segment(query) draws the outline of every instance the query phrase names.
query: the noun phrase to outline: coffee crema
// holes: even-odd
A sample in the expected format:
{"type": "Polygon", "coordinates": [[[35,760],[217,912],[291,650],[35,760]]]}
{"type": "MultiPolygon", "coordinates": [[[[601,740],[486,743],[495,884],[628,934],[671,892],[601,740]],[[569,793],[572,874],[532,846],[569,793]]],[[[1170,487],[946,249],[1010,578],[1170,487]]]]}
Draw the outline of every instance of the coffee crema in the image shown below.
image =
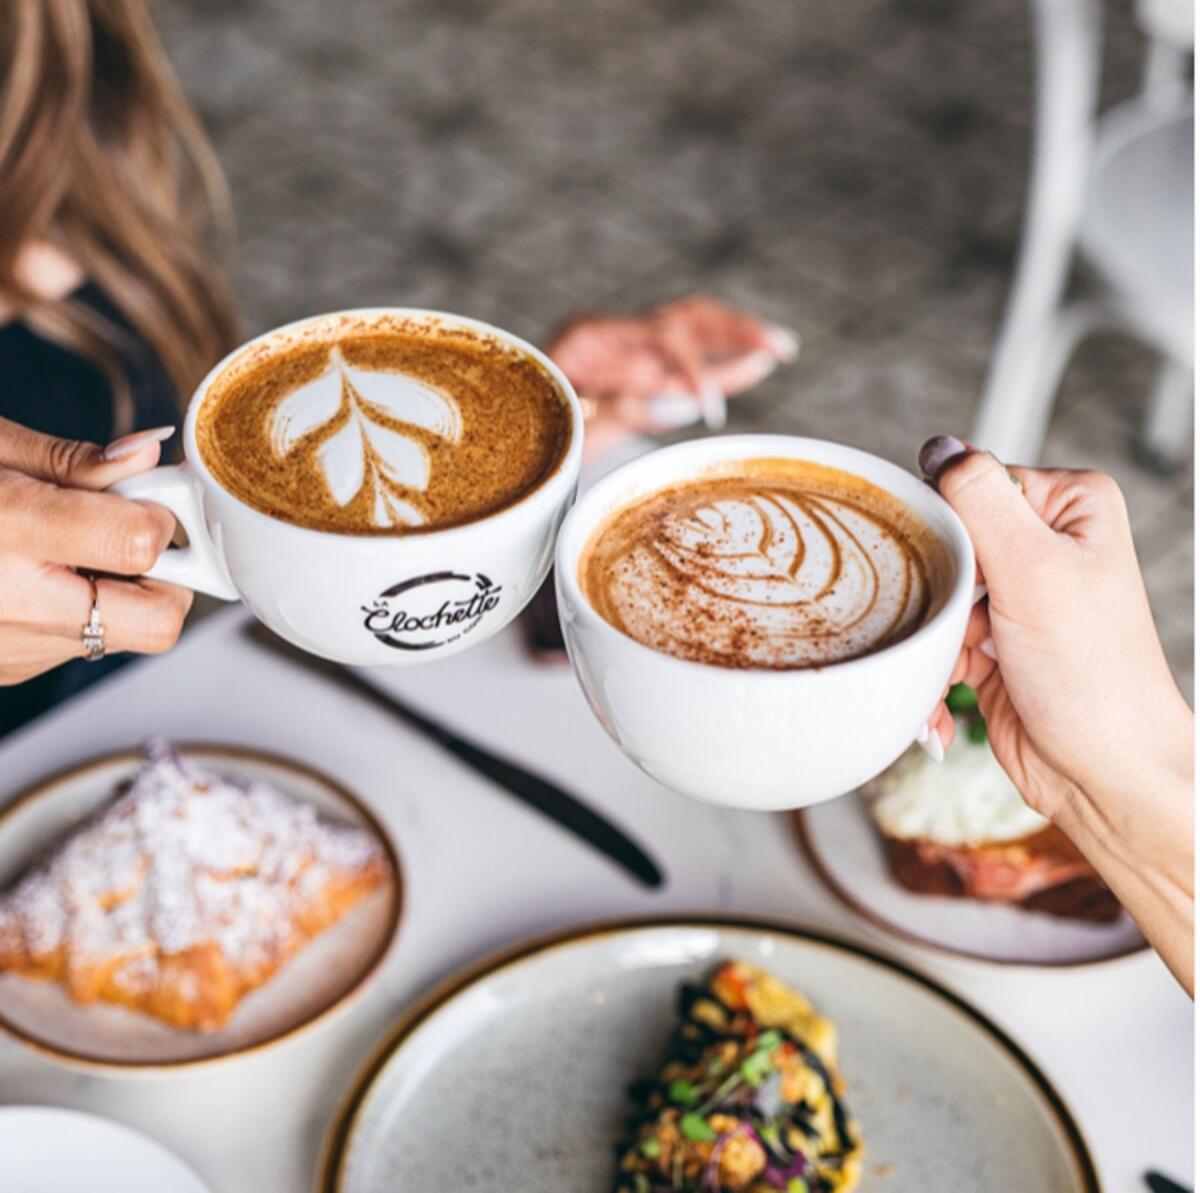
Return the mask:
{"type": "Polygon", "coordinates": [[[579,581],[591,605],[609,623],[645,646],[691,661],[731,668],[791,669],[819,667],[871,654],[908,637],[942,606],[950,588],[953,566],[947,549],[929,527],[903,502],[862,478],[820,464],[788,459],[725,462],[694,479],[659,491],[618,510],[592,532],[579,561],[579,581]]]}
{"type": "Polygon", "coordinates": [[[211,383],[197,417],[196,438],[203,460],[221,486],[259,511],[302,527],[348,534],[402,534],[459,526],[501,511],[538,487],[561,464],[571,437],[572,412],[558,385],[536,359],[496,337],[452,325],[384,314],[334,316],[282,331],[236,356],[211,383]]]}

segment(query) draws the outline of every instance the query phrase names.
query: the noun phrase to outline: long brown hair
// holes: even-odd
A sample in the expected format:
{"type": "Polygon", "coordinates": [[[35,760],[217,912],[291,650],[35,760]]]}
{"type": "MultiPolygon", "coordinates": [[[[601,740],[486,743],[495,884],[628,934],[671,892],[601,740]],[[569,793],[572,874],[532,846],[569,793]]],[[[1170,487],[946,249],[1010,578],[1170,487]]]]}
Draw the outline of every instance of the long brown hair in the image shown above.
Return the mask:
{"type": "Polygon", "coordinates": [[[41,334],[94,359],[114,385],[116,427],[126,430],[131,416],[128,388],[119,362],[128,334],[73,297],[52,301],[33,293],[16,272],[21,247],[41,239],[61,246],[102,290],[162,363],[181,396],[186,398],[207,369],[234,343],[236,330],[232,299],[212,253],[228,242],[231,220],[226,184],[200,125],[178,86],[143,0],[2,0],[0,7],[0,292],[23,320],[41,334]]]}

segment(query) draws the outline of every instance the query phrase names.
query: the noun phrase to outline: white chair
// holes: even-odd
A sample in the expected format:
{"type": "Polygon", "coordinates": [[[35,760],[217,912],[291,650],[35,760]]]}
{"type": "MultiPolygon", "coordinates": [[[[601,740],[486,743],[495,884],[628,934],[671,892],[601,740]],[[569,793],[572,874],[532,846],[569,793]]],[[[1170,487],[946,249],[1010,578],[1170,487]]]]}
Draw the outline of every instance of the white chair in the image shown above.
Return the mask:
{"type": "Polygon", "coordinates": [[[1036,34],[1037,103],[1032,171],[1021,253],[1006,314],[973,432],[973,441],[1008,460],[1036,463],[1064,369],[1080,341],[1097,330],[1118,329],[1140,337],[1163,357],[1143,436],[1143,451],[1161,468],[1178,462],[1187,452],[1193,415],[1193,101],[1188,67],[1192,52],[1193,12],[1190,0],[1142,0],[1137,12],[1149,39],[1142,93],[1096,119],[1102,39],[1099,0],[1032,0],[1036,34]],[[1099,294],[1071,302],[1062,301],[1074,252],[1080,251],[1102,283],[1099,294]]]}

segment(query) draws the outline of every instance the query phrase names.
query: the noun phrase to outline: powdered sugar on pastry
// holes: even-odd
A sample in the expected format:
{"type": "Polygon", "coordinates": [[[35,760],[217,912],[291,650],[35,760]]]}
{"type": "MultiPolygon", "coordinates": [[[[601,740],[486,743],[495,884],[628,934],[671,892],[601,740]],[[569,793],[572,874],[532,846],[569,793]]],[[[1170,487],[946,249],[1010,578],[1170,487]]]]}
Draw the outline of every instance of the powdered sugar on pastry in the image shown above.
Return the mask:
{"type": "Polygon", "coordinates": [[[380,843],[365,830],[324,820],[310,805],[289,798],[265,783],[237,783],[203,772],[161,744],[153,745],[128,790],[64,843],[45,865],[30,873],[0,901],[0,969],[62,980],[79,1002],[100,998],[140,1008],[183,1027],[218,1027],[242,995],[263,982],[306,941],[337,920],[359,898],[385,879],[389,870],[380,843]]]}

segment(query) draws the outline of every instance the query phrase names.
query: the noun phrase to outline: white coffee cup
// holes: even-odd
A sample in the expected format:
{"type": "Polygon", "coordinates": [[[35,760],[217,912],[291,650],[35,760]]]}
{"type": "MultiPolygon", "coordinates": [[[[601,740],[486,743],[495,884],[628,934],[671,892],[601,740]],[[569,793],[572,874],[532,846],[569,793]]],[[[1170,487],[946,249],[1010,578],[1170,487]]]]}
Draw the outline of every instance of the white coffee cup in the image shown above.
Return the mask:
{"type": "Polygon", "coordinates": [[[817,440],[775,435],[745,435],[703,439],[665,448],[619,468],[585,493],[568,516],[558,539],[555,574],[562,628],[574,670],[596,715],[624,752],[648,774],[675,790],[711,802],[753,809],[785,809],[822,802],[858,787],[894,761],[912,741],[939,701],[962,643],[973,598],[975,561],[970,539],[956,514],[928,485],[891,463],[852,448],[817,440]],[[696,478],[720,461],[789,458],[827,465],[865,479],[893,495],[922,518],[948,549],[954,572],[942,607],[910,636],[873,654],[816,668],[788,670],[733,669],[685,660],[644,646],[608,623],[590,604],[579,582],[580,557],[594,530],[616,510],[672,484],[696,478]]]}
{"type": "Polygon", "coordinates": [[[161,503],[174,514],[188,535],[188,546],[166,550],[147,575],[226,599],[241,599],[267,627],[306,651],[348,664],[405,666],[447,657],[487,639],[511,621],[533,596],[550,568],[556,534],[575,494],[582,456],[583,420],[578,398],[564,375],[546,356],[517,337],[478,321],[434,311],[386,308],[342,312],[305,319],[264,334],[231,353],[203,379],[190,404],[183,430],[184,464],[158,468],[114,486],[124,497],[161,503]],[[209,470],[197,445],[196,424],[205,397],[222,371],[247,353],[320,331],[323,323],[379,318],[466,329],[509,345],[537,361],[557,385],[570,410],[570,441],[561,462],[529,493],[503,509],[468,524],[416,534],[372,536],[335,533],[302,527],[262,513],[224,489],[209,470]]]}

